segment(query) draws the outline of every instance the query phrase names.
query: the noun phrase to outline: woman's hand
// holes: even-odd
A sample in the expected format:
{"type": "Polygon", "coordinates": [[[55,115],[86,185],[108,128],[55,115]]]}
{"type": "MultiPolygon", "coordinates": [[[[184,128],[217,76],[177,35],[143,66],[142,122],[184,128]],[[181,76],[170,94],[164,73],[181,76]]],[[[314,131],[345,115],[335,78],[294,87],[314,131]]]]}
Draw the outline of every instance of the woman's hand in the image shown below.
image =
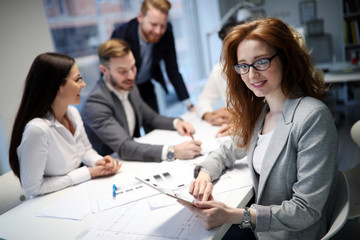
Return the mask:
{"type": "Polygon", "coordinates": [[[221,202],[214,201],[200,202],[202,201],[194,202],[195,207],[189,204],[180,200],[177,201],[187,208],[192,212],[199,217],[205,229],[209,229],[208,230],[221,225],[225,223],[233,221],[232,217],[234,212],[238,210],[230,207],[221,202]]]}
{"type": "Polygon", "coordinates": [[[202,171],[200,171],[197,178],[195,180],[191,181],[189,189],[189,193],[194,196],[194,198],[198,199],[200,201],[206,201],[211,200],[213,199],[212,194],[213,186],[210,175],[202,171]]]}
{"type": "Polygon", "coordinates": [[[225,124],[222,124],[220,128],[216,134],[215,138],[216,136],[216,138],[221,137],[228,136],[230,134],[229,131],[229,125],[227,123],[223,123],[225,124]]]}
{"type": "Polygon", "coordinates": [[[91,177],[92,178],[94,178],[102,176],[112,175],[117,173],[121,167],[122,166],[122,162],[121,164],[117,158],[114,162],[114,159],[110,156],[108,155],[104,157],[96,162],[96,166],[89,169],[91,177]]]}

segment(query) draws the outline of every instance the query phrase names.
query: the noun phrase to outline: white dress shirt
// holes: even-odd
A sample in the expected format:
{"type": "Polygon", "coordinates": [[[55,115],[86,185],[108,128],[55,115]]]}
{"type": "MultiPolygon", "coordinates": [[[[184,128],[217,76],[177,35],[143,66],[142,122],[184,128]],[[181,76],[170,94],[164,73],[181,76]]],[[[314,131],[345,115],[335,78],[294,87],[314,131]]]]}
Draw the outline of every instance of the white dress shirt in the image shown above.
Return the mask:
{"type": "Polygon", "coordinates": [[[195,106],[195,110],[198,117],[202,118],[205,113],[213,111],[213,105],[220,99],[222,100],[224,107],[226,104],[226,90],[227,86],[225,73],[223,73],[223,64],[218,63],[213,66],[212,70],[203,90],[199,96],[197,102],[195,106]]]}
{"type": "Polygon", "coordinates": [[[91,179],[89,169],[85,166],[79,168],[81,162],[90,167],[95,166],[96,162],[102,158],[92,147],[85,132],[80,114],[75,107],[69,105],[66,114],[73,125],[75,129],[74,135],[49,113],[43,118],[35,118],[28,122],[23,133],[22,140],[17,150],[20,167],[20,175],[22,186],[27,194],[33,196],[40,195],[59,190],[66,187],[91,179]]]}

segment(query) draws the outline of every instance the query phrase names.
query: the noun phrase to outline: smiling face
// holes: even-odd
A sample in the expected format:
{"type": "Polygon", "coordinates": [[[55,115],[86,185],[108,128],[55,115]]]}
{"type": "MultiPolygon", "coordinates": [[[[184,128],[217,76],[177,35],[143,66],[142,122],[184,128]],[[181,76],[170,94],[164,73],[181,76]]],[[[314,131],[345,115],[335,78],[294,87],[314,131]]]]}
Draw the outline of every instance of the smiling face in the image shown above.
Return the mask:
{"type": "Polygon", "coordinates": [[[114,57],[110,59],[108,66],[100,65],[100,69],[103,73],[107,82],[109,82],[114,88],[120,92],[125,91],[129,91],[134,88],[137,69],[135,65],[136,61],[131,51],[122,57],[114,57]]]}
{"type": "Polygon", "coordinates": [[[164,34],[166,30],[167,26],[167,19],[168,15],[165,13],[153,7],[150,7],[145,15],[140,11],[138,15],[138,20],[140,29],[140,33],[142,38],[145,42],[157,43],[164,34]]]}
{"type": "Polygon", "coordinates": [[[73,104],[75,105],[80,104],[81,100],[80,99],[80,95],[81,91],[86,85],[81,76],[79,72],[79,70],[76,64],[74,64],[71,69],[68,75],[67,75],[65,84],[61,86],[58,93],[58,97],[60,97],[62,102],[68,104],[73,104]]]}
{"type": "MultiPolygon", "coordinates": [[[[241,75],[242,80],[251,91],[258,97],[265,97],[266,99],[271,97],[284,96],[281,89],[282,73],[283,75],[282,65],[279,56],[277,56],[272,59],[271,64],[269,68],[263,71],[258,71],[251,66],[248,73],[241,75]]],[[[245,39],[238,45],[237,52],[237,56],[238,64],[244,63],[249,65],[258,60],[266,58],[270,58],[276,54],[276,50],[265,42],[261,40],[251,39],[245,39]]]]}

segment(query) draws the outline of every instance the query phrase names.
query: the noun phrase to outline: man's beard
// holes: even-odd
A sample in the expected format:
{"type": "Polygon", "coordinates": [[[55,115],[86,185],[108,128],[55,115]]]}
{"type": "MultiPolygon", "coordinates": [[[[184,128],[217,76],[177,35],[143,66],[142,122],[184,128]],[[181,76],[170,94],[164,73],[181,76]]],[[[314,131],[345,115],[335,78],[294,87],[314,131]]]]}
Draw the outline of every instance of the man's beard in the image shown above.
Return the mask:
{"type": "Polygon", "coordinates": [[[112,86],[116,89],[125,91],[129,91],[133,89],[133,87],[129,88],[131,89],[126,89],[121,86],[116,82],[112,76],[111,72],[110,74],[109,72],[109,79],[112,86]]]}
{"type": "Polygon", "coordinates": [[[155,43],[159,42],[161,38],[164,35],[161,35],[156,38],[151,37],[150,34],[149,34],[143,30],[143,29],[140,25],[140,30],[143,35],[147,41],[151,43],[155,43]]]}

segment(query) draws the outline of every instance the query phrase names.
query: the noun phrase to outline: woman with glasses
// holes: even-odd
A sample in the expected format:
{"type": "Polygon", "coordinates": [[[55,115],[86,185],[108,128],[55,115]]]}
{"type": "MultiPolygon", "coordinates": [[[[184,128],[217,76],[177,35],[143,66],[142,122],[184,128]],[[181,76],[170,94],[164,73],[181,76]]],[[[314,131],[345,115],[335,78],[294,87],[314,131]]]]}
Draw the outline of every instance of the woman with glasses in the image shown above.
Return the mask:
{"type": "Polygon", "coordinates": [[[334,204],[337,167],[336,163],[337,151],[337,133],[331,113],[327,107],[321,100],[326,90],[324,81],[319,74],[313,74],[315,69],[307,51],[301,48],[291,30],[283,21],[272,17],[251,22],[234,27],[224,40],[222,56],[228,83],[228,108],[232,115],[231,122],[232,139],[225,143],[216,151],[211,153],[205,161],[195,168],[196,179],[191,182],[189,191],[199,200],[192,206],[183,204],[200,217],[205,228],[210,229],[226,223],[234,224],[225,237],[236,239],[231,234],[242,236],[246,233],[248,239],[319,239],[326,234],[330,215],[334,204]],[[212,182],[220,177],[222,171],[232,166],[236,160],[246,157],[253,180],[255,193],[254,203],[248,208],[232,208],[214,200],[212,194],[212,182]],[[251,229],[250,234],[244,229],[251,229]]]}
{"type": "Polygon", "coordinates": [[[93,149],[86,135],[80,115],[76,108],[69,104],[80,104],[80,92],[86,86],[72,57],[57,53],[45,53],[36,57],[27,76],[20,106],[14,124],[11,139],[9,154],[9,160],[12,170],[19,179],[26,193],[31,196],[46,194],[96,177],[109,175],[117,173],[121,166],[118,161],[109,156],[102,157],[93,149]]]}

